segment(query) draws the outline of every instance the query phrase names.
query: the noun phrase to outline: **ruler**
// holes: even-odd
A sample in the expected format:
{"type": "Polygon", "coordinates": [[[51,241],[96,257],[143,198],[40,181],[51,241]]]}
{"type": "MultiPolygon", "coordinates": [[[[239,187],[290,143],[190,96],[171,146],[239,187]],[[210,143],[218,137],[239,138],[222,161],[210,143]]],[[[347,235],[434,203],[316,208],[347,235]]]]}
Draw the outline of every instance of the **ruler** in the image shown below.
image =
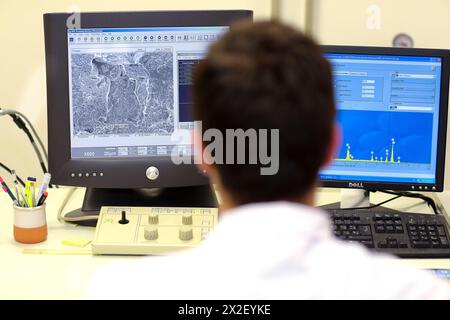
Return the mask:
{"type": "Polygon", "coordinates": [[[57,249],[36,249],[26,248],[28,249],[23,249],[22,253],[25,254],[32,254],[51,255],[92,255],[92,251],[90,250],[77,250],[57,249]]]}

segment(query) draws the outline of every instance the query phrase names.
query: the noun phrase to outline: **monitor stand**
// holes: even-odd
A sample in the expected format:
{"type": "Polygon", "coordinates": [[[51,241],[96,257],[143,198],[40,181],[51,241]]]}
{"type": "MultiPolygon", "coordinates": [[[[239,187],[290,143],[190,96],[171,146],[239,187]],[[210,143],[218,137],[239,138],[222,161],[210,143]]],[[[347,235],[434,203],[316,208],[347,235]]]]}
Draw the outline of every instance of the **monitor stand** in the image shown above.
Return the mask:
{"type": "MultiPolygon", "coordinates": [[[[64,217],[81,217],[85,216],[98,215],[102,206],[122,206],[127,207],[131,206],[150,207],[217,207],[218,203],[215,194],[210,185],[204,185],[200,186],[179,187],[171,188],[135,189],[109,189],[87,188],[84,197],[82,208],[67,213],[64,217]]],[[[84,226],[96,226],[97,220],[93,220],[74,222],[73,223],[84,226]]]]}
{"type": "MultiPolygon", "coordinates": [[[[319,207],[325,210],[341,209],[360,208],[368,207],[372,205],[370,201],[370,193],[368,190],[356,189],[341,189],[341,202],[332,203],[327,205],[324,205],[319,207]]],[[[373,209],[378,212],[387,213],[397,213],[400,211],[380,206],[373,209]]]]}

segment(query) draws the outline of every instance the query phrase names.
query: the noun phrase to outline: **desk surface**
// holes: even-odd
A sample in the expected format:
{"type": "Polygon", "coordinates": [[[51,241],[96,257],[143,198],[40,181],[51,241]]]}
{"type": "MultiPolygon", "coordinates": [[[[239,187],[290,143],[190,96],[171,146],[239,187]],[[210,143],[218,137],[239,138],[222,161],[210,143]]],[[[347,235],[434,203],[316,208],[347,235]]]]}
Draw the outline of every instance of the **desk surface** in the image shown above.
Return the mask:
{"type": "MultiPolygon", "coordinates": [[[[0,271],[0,299],[73,299],[82,298],[84,289],[94,271],[103,264],[118,261],[141,259],[143,257],[92,256],[85,250],[90,250],[90,245],[82,249],[62,245],[62,240],[72,237],[83,237],[91,240],[94,235],[94,228],[82,227],[58,223],[57,218],[57,211],[69,189],[51,189],[47,204],[47,216],[49,233],[47,241],[41,244],[29,245],[19,244],[13,240],[13,215],[11,202],[3,192],[0,193],[0,254],[1,260],[0,271]],[[39,254],[23,253],[23,249],[43,249],[45,253],[39,254]],[[50,254],[55,250],[64,250],[63,254],[50,254]]],[[[400,198],[390,204],[390,208],[411,212],[431,213],[426,204],[419,200],[414,199],[400,198]]],[[[450,259],[426,259],[424,260],[400,260],[400,263],[412,264],[422,268],[450,268],[450,259]]],[[[317,205],[321,205],[339,201],[340,197],[340,190],[330,189],[319,189],[316,201],[317,205]]],[[[84,189],[78,189],[66,206],[65,212],[75,209],[81,206],[84,193],[84,189]]],[[[375,203],[388,199],[388,195],[375,193],[372,200],[375,203]]],[[[442,199],[448,199],[450,209],[450,195],[442,195],[442,199]]]]}

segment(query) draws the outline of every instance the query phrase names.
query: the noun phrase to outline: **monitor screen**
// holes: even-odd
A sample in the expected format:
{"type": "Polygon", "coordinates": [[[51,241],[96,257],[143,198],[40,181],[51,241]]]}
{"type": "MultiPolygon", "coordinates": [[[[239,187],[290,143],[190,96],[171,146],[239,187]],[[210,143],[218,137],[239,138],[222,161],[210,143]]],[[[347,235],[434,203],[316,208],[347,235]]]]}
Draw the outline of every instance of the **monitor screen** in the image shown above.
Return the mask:
{"type": "Polygon", "coordinates": [[[195,124],[190,114],[191,97],[190,99],[191,73],[198,61],[204,57],[210,44],[227,31],[229,27],[213,27],[116,28],[67,29],[71,149],[71,159],[137,157],[170,156],[175,147],[178,154],[192,155],[192,144],[190,132],[195,124]]]}
{"type": "Polygon", "coordinates": [[[333,69],[333,78],[337,109],[337,119],[342,131],[342,143],[336,157],[330,166],[322,170],[320,176],[321,180],[375,182],[386,183],[431,184],[436,183],[440,97],[442,62],[442,58],[435,57],[353,54],[346,54],[328,52],[324,55],[331,62],[333,69]]]}

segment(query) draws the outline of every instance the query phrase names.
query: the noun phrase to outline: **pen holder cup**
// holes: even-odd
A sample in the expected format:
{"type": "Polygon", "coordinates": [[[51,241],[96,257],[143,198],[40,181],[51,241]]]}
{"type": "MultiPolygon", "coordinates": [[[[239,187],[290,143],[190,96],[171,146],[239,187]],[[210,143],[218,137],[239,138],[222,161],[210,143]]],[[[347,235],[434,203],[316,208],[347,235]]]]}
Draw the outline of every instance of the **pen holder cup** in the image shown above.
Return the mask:
{"type": "Polygon", "coordinates": [[[14,205],[14,239],[18,242],[28,244],[32,244],[42,242],[46,240],[48,231],[47,228],[46,215],[45,204],[37,207],[29,208],[19,207],[14,205]]]}

